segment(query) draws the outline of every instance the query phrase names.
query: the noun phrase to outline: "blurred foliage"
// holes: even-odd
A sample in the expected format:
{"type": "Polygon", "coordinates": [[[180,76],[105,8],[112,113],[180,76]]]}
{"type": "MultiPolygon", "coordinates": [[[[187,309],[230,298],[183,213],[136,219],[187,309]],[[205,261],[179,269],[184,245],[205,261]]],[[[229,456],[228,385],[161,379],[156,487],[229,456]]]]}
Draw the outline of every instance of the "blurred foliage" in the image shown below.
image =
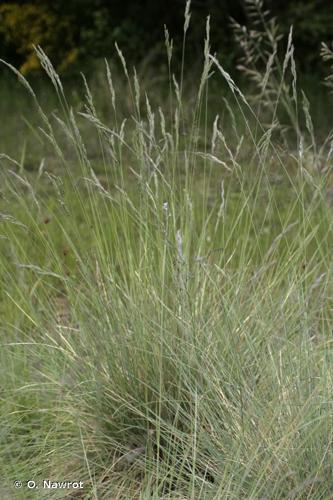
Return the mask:
{"type": "Polygon", "coordinates": [[[269,0],[265,4],[278,19],[278,22],[286,33],[292,23],[294,29],[294,42],[297,55],[301,66],[309,72],[315,67],[319,60],[320,47],[322,42],[328,43],[333,40],[332,25],[333,27],[333,2],[329,0],[269,0]]]}
{"type": "Polygon", "coordinates": [[[61,71],[69,67],[77,58],[78,50],[74,42],[70,19],[65,16],[59,16],[45,5],[31,2],[22,5],[18,3],[5,3],[0,6],[0,14],[1,18],[0,31],[3,36],[5,43],[14,46],[20,63],[20,71],[25,74],[40,67],[38,59],[35,52],[34,47],[40,45],[61,71]]]}
{"type": "MultiPolygon", "coordinates": [[[[126,0],[57,0],[50,2],[39,0],[17,0],[13,2],[5,1],[0,4],[0,56],[19,66],[23,73],[39,69],[38,61],[34,52],[34,45],[40,45],[61,73],[70,68],[75,69],[75,62],[80,62],[80,67],[99,57],[110,57],[115,54],[114,45],[116,40],[129,61],[136,62],[152,54],[159,55],[164,48],[163,39],[164,24],[167,26],[178,50],[175,51],[175,60],[181,56],[183,17],[186,0],[172,0],[168,1],[144,0],[137,2],[126,0]]],[[[264,9],[268,8],[277,18],[282,30],[288,32],[290,24],[294,24],[296,54],[300,67],[309,73],[317,65],[321,42],[329,43],[332,37],[331,28],[333,24],[333,0],[264,0],[263,5],[264,9]]],[[[187,41],[188,57],[195,61],[199,60],[198,55],[202,53],[203,40],[207,15],[211,15],[211,28],[212,52],[217,51],[225,66],[231,66],[237,56],[237,50],[233,39],[230,18],[234,18],[241,24],[247,24],[247,5],[250,0],[191,0],[192,19],[187,41]]],[[[253,4],[262,0],[251,0],[253,4]]]]}

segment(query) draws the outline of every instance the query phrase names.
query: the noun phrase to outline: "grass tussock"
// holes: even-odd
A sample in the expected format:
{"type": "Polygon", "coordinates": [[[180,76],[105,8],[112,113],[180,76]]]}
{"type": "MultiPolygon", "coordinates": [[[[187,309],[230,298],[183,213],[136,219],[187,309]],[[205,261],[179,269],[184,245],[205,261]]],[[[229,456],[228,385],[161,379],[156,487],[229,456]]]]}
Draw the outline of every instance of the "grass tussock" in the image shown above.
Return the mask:
{"type": "MultiPolygon", "coordinates": [[[[83,80],[85,102],[77,112],[69,105],[62,83],[40,47],[36,52],[53,85],[60,104],[58,113],[45,113],[27,80],[18,75],[36,105],[41,125],[34,130],[53,152],[53,169],[41,158],[36,172],[26,172],[22,160],[2,154],[0,230],[1,400],[0,467],[5,481],[0,492],[2,498],[37,498],[35,490],[14,490],[13,480],[33,480],[40,486],[43,479],[83,481],[83,490],[43,491],[52,498],[151,499],[329,498],[333,490],[332,421],[332,134],[318,144],[307,96],[298,89],[291,31],[282,58],[277,25],[256,11],[261,2],[248,2],[254,28],[250,35],[235,24],[235,32],[245,52],[240,68],[252,79],[249,96],[239,88],[210,48],[208,19],[202,74],[195,91],[187,93],[186,64],[182,67],[179,83],[172,73],[172,42],[166,30],[170,90],[166,99],[149,98],[117,47],[127,83],[119,92],[107,63],[108,116],[102,119],[87,81],[83,80]],[[99,156],[91,154],[90,145],[98,146],[99,156]],[[124,92],[131,103],[124,106],[124,92]]],[[[184,48],[190,20],[190,5],[188,1],[184,26],[184,48]]]]}

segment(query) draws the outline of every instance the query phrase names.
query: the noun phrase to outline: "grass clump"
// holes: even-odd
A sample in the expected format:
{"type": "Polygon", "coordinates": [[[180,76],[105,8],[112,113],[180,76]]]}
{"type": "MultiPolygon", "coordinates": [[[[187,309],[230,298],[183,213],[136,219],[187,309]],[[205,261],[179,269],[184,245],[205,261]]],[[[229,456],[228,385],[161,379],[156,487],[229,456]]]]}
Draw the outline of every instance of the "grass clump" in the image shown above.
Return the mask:
{"type": "MultiPolygon", "coordinates": [[[[110,99],[110,117],[103,121],[85,79],[86,104],[77,113],[68,102],[61,82],[41,48],[36,51],[59,97],[60,113],[48,114],[38,107],[41,123],[39,135],[52,146],[58,167],[50,172],[47,162],[41,161],[38,172],[26,172],[21,162],[2,154],[1,214],[0,309],[2,319],[0,467],[5,480],[3,496],[7,498],[35,498],[36,490],[13,490],[13,480],[34,480],[39,487],[44,479],[84,482],[83,490],[46,491],[55,498],[170,498],[329,498],[332,490],[332,254],[331,137],[317,145],[307,97],[298,93],[291,34],[285,58],[279,64],[275,26],[263,19],[262,35],[252,39],[273,42],[267,65],[262,65],[268,51],[258,44],[251,46],[251,58],[266,68],[262,79],[250,68],[259,86],[260,100],[246,97],[210,50],[208,21],[203,71],[193,103],[188,107],[185,68],[178,84],[170,69],[170,94],[165,104],[144,94],[135,72],[133,78],[118,47],[133,105],[128,117],[118,105],[121,96],[115,91],[111,69],[106,68],[110,99]],[[91,159],[90,142],[100,145],[98,159],[91,159]],[[210,99],[208,85],[224,89],[210,99]],[[219,116],[211,116],[212,102],[220,107],[219,116]]],[[[171,69],[172,44],[167,34],[168,64],[171,69]]],[[[188,2],[184,30],[184,43],[190,15],[188,2]]]]}

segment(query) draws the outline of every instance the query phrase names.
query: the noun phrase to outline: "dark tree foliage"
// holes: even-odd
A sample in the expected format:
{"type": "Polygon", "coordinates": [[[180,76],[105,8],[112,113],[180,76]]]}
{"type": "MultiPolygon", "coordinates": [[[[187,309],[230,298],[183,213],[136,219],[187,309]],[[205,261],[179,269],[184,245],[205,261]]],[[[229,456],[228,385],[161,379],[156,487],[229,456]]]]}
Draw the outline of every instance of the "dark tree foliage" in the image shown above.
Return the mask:
{"type": "MultiPolygon", "coordinates": [[[[135,63],[148,56],[153,57],[155,62],[160,59],[160,53],[164,48],[164,25],[167,26],[176,48],[174,57],[179,59],[181,54],[183,23],[186,0],[143,0],[139,1],[125,0],[13,0],[0,2],[0,56],[22,67],[27,71],[35,68],[32,50],[33,44],[40,44],[56,63],[57,67],[64,71],[78,63],[83,64],[100,57],[110,57],[115,54],[114,45],[116,40],[128,59],[135,63]],[[31,20],[31,14],[29,8],[34,13],[31,20]]],[[[329,44],[332,38],[333,14],[333,0],[264,0],[264,9],[268,8],[277,19],[283,32],[288,32],[290,24],[294,24],[294,38],[299,66],[308,72],[316,66],[322,40],[329,44]]],[[[211,29],[212,51],[217,53],[226,66],[232,67],[237,56],[237,49],[234,43],[229,18],[234,18],[241,24],[247,24],[246,0],[192,0],[191,9],[192,14],[191,25],[187,39],[187,57],[194,62],[199,61],[205,32],[206,16],[211,15],[211,29]]]]}
{"type": "Polygon", "coordinates": [[[331,43],[333,40],[333,2],[330,0],[267,0],[265,4],[277,18],[284,32],[287,32],[292,24],[294,28],[294,42],[299,63],[301,67],[307,71],[311,71],[318,64],[321,42],[331,43]]]}

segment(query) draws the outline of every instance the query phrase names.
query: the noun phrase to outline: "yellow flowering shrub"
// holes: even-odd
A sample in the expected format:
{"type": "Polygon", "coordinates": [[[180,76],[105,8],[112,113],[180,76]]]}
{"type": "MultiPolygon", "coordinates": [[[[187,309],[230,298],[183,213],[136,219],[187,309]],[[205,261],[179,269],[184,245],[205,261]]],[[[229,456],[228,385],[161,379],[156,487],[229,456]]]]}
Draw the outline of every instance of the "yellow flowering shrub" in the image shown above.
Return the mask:
{"type": "Polygon", "coordinates": [[[51,10],[44,6],[31,3],[21,5],[13,3],[3,3],[0,7],[0,30],[4,38],[6,43],[12,45],[16,51],[22,58],[23,62],[20,67],[20,71],[24,74],[40,68],[39,61],[34,50],[34,46],[40,45],[55,65],[60,72],[68,68],[76,59],[78,54],[78,49],[74,46],[72,26],[69,18],[60,18],[51,10]]]}

